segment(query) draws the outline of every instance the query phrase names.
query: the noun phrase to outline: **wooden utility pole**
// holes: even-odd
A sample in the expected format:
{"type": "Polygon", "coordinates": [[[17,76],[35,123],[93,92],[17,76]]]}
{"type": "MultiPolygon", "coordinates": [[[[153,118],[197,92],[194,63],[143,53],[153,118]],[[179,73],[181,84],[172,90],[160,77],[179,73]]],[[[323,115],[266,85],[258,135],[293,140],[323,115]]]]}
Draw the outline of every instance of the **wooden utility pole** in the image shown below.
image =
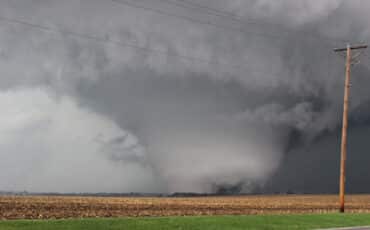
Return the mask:
{"type": "Polygon", "coordinates": [[[341,52],[346,51],[346,67],[345,82],[344,93],[343,116],[342,136],[341,141],[341,151],[340,174],[340,183],[339,187],[340,193],[339,191],[340,201],[340,212],[344,213],[345,193],[346,167],[347,149],[347,141],[348,119],[349,103],[350,89],[351,67],[353,58],[352,57],[352,50],[366,49],[368,45],[352,46],[348,44],[346,48],[333,49],[336,52],[341,52]]]}

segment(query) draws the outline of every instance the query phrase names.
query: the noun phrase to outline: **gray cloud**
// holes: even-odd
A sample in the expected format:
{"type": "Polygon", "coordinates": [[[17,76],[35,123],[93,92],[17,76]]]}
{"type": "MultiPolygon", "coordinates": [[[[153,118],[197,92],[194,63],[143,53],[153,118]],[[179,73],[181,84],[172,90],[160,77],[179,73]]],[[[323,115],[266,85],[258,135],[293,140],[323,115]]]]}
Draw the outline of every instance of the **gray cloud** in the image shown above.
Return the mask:
{"type": "MultiPolygon", "coordinates": [[[[222,1],[202,1],[196,2],[210,7],[228,10],[243,20],[253,19],[257,24],[247,23],[243,25],[235,21],[196,10],[170,5],[165,1],[136,1],[138,9],[108,1],[9,1],[0,3],[0,16],[42,25],[61,31],[73,31],[105,38],[105,43],[72,36],[67,33],[40,30],[29,26],[2,21],[0,28],[0,69],[1,107],[10,111],[1,126],[6,129],[4,147],[8,152],[0,157],[10,167],[21,161],[19,168],[5,167],[3,175],[11,175],[0,189],[47,191],[84,191],[209,192],[217,190],[216,186],[245,184],[244,191],[250,191],[255,185],[265,187],[267,191],[293,189],[318,192],[334,190],[335,184],[322,185],[316,190],[308,189],[322,171],[336,171],[330,160],[323,163],[316,173],[305,175],[307,183],[304,187],[290,174],[301,167],[313,167],[304,163],[308,154],[313,159],[336,159],[335,154],[321,156],[311,153],[320,148],[335,153],[337,142],[333,136],[337,134],[341,119],[343,60],[330,52],[335,45],[345,45],[333,39],[367,40],[369,36],[366,14],[358,13],[370,7],[367,3],[350,4],[337,0],[315,1],[283,1],[279,2],[263,0],[226,2],[222,1]],[[138,8],[143,6],[206,22],[202,24],[138,8]],[[19,120],[12,120],[18,104],[26,117],[19,120]],[[27,161],[29,155],[46,165],[39,168],[37,161],[27,161]],[[29,138],[31,130],[36,130],[40,139],[29,138]],[[151,48],[159,52],[149,52],[136,46],[151,48]],[[25,169],[28,173],[27,180],[23,179],[25,169]],[[52,130],[52,138],[46,138],[52,130]],[[81,136],[71,135],[80,132],[81,136]],[[36,107],[36,116],[32,111],[36,107]],[[51,182],[58,179],[58,184],[51,182]]],[[[351,110],[357,126],[359,136],[366,135],[369,94],[364,86],[370,82],[366,63],[355,70],[351,110]]],[[[361,180],[352,180],[355,187],[361,180]]]]}

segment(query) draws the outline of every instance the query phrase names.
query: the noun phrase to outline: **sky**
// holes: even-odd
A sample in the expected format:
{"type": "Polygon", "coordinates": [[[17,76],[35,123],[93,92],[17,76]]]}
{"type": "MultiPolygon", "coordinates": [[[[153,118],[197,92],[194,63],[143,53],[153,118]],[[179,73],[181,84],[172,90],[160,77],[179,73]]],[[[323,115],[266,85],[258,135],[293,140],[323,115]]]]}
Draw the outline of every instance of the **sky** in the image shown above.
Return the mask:
{"type": "MultiPolygon", "coordinates": [[[[370,41],[369,15],[370,3],[364,0],[345,1],[341,0],[235,0],[231,1],[211,0],[64,0],[1,0],[0,5],[0,180],[0,191],[58,192],[134,192],[157,193],[189,192],[210,193],[230,188],[244,193],[253,192],[270,193],[292,191],[304,193],[334,193],[338,191],[341,123],[344,75],[344,57],[333,52],[333,48],[345,47],[348,42],[361,44],[370,41]]],[[[354,66],[351,90],[347,190],[355,193],[370,192],[369,171],[370,99],[369,85],[370,61],[369,51],[365,51],[359,58],[360,63],[354,66]]]]}

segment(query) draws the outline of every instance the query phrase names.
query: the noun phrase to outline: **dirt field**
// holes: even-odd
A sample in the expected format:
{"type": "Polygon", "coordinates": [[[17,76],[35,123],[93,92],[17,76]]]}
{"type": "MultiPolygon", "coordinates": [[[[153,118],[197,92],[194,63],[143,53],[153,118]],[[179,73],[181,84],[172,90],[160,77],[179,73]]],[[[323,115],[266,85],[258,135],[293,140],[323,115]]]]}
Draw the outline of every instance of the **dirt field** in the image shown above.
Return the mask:
{"type": "MultiPolygon", "coordinates": [[[[337,212],[337,196],[323,195],[325,196],[294,196],[250,196],[216,197],[176,198],[111,198],[89,197],[67,197],[55,196],[51,197],[43,196],[0,196],[0,219],[34,219],[57,218],[101,217],[148,216],[168,216],[199,215],[264,214],[316,213],[337,212]]],[[[347,212],[370,213],[370,195],[355,195],[351,196],[347,196],[347,212]]]]}

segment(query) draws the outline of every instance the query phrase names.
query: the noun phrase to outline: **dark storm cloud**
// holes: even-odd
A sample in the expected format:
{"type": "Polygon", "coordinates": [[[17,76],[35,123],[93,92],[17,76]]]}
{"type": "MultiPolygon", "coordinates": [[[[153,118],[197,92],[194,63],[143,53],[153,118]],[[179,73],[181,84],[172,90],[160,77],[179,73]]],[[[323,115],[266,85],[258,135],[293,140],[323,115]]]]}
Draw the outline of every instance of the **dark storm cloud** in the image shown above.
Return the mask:
{"type": "MultiPolygon", "coordinates": [[[[255,187],[270,192],[290,189],[311,192],[335,191],[336,183],[332,180],[337,176],[338,131],[340,127],[343,84],[343,59],[332,54],[332,48],[337,45],[344,46],[342,40],[367,40],[370,35],[366,14],[360,14],[369,4],[350,4],[337,0],[314,1],[298,0],[271,1],[261,0],[229,2],[204,0],[195,3],[213,8],[227,10],[238,16],[238,20],[215,16],[215,11],[190,5],[184,8],[165,1],[133,1],[128,5],[105,1],[23,1],[2,1],[0,9],[1,16],[44,26],[50,29],[38,29],[28,25],[2,21],[0,29],[0,70],[3,77],[0,81],[2,107],[7,111],[3,124],[10,131],[4,134],[4,146],[10,150],[2,156],[2,161],[10,165],[19,161],[22,168],[29,168],[28,180],[21,180],[24,170],[7,168],[5,172],[18,182],[14,185],[0,184],[5,189],[25,189],[41,191],[83,191],[208,192],[231,187],[251,192],[255,187]],[[28,140],[24,150],[16,150],[13,146],[24,141],[34,124],[46,124],[37,140],[28,140]],[[23,160],[26,151],[45,162],[36,169],[23,160]],[[28,115],[11,122],[16,103],[28,115]],[[84,39],[62,31],[72,31],[105,39],[84,39]],[[74,163],[74,177],[69,182],[68,171],[63,170],[70,161],[74,163]],[[55,178],[61,178],[60,186],[51,186],[48,182],[55,178]],[[47,164],[58,160],[56,170],[51,170],[47,164]],[[112,178],[96,185],[94,178],[112,178]],[[54,146],[69,145],[74,147],[62,149],[54,146]],[[42,138],[52,132],[52,139],[42,138]],[[16,102],[8,104],[8,98],[13,98],[16,102]],[[54,111],[66,111],[62,115],[54,111]],[[26,100],[31,97],[37,102],[26,100]]],[[[351,116],[356,127],[352,139],[359,143],[354,150],[361,156],[365,151],[368,124],[370,95],[364,85],[370,82],[365,61],[354,73],[351,116]]],[[[356,175],[352,174],[351,186],[357,191],[368,189],[356,175]]],[[[349,161],[361,170],[366,166],[355,161],[349,161]]]]}

